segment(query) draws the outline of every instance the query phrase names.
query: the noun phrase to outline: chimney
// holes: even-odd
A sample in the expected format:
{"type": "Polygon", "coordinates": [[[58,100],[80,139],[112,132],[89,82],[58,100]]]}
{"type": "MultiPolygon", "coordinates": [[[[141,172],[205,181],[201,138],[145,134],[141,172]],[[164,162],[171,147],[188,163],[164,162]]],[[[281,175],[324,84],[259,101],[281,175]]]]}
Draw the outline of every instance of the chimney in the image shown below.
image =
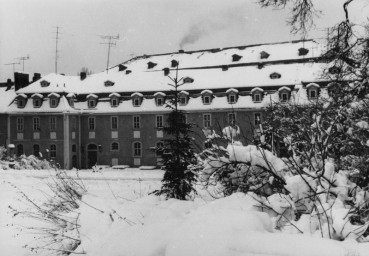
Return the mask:
{"type": "Polygon", "coordinates": [[[121,64],[119,64],[118,68],[119,66],[119,71],[123,71],[127,69],[127,67],[121,64]]]}
{"type": "Polygon", "coordinates": [[[222,71],[227,71],[228,70],[228,66],[226,65],[222,65],[221,68],[222,66],[222,71]]]}
{"type": "Polygon", "coordinates": [[[29,83],[29,76],[28,74],[15,72],[14,75],[14,79],[15,89],[16,91],[27,86],[29,83]]]}
{"type": "Polygon", "coordinates": [[[11,80],[12,79],[7,79],[6,86],[7,84],[7,88],[6,91],[10,90],[13,84],[11,80]]]}
{"type": "Polygon", "coordinates": [[[150,61],[150,62],[147,63],[148,67],[148,69],[150,69],[156,66],[157,64],[158,63],[154,63],[150,61]]]}
{"type": "Polygon", "coordinates": [[[185,51],[181,49],[180,48],[179,53],[184,53],[185,51]]]}
{"type": "Polygon", "coordinates": [[[32,79],[32,82],[35,82],[39,80],[40,78],[41,80],[41,74],[39,73],[34,73],[34,75],[32,79]]]}
{"type": "Polygon", "coordinates": [[[164,73],[165,76],[169,75],[170,71],[170,69],[169,68],[165,68],[163,69],[164,73]]]}
{"type": "Polygon", "coordinates": [[[80,80],[84,80],[85,79],[87,75],[86,72],[80,72],[80,80]]]}
{"type": "Polygon", "coordinates": [[[239,61],[242,57],[242,56],[235,54],[233,54],[232,57],[232,61],[235,62],[239,61]]]}
{"type": "Polygon", "coordinates": [[[133,71],[130,70],[126,70],[126,74],[129,74],[133,71]]]}

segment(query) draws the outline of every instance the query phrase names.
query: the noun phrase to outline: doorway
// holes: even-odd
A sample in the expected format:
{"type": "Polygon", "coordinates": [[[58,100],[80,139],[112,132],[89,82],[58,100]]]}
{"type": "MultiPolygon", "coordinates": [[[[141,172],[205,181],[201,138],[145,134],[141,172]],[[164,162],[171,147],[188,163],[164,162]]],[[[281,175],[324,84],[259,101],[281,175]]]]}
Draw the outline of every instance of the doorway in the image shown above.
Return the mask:
{"type": "Polygon", "coordinates": [[[97,145],[93,144],[89,144],[87,147],[87,166],[88,168],[92,168],[97,162],[97,155],[98,157],[97,150],[98,150],[97,145]]]}

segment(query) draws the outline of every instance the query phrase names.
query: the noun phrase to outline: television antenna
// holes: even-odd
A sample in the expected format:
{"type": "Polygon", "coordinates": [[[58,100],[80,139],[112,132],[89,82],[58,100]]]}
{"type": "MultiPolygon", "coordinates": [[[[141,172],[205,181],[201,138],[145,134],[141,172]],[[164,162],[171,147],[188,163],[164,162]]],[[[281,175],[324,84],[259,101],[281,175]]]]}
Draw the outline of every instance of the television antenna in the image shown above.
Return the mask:
{"type": "Polygon", "coordinates": [[[20,61],[22,61],[22,70],[24,73],[24,63],[25,61],[30,59],[29,55],[25,56],[22,57],[16,58],[17,59],[20,61]]]}

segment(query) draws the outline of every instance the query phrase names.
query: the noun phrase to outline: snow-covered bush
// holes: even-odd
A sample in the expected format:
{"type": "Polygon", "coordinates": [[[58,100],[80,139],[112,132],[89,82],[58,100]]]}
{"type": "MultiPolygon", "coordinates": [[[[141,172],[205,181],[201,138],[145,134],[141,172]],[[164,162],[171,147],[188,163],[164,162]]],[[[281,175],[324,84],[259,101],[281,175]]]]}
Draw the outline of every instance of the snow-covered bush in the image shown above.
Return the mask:
{"type": "Polygon", "coordinates": [[[320,169],[321,163],[315,163],[316,167],[300,169],[299,165],[293,165],[289,162],[276,156],[272,152],[254,145],[244,146],[231,144],[226,148],[221,149],[222,154],[218,154],[214,151],[220,149],[207,150],[199,155],[200,163],[197,167],[199,180],[208,186],[217,183],[221,183],[224,195],[228,195],[237,191],[247,192],[253,194],[259,208],[269,214],[274,221],[274,227],[286,232],[303,233],[339,240],[352,239],[359,241],[367,241],[369,220],[368,207],[369,192],[365,189],[361,188],[349,178],[353,174],[349,171],[337,171],[332,159],[326,159],[320,169]]]}

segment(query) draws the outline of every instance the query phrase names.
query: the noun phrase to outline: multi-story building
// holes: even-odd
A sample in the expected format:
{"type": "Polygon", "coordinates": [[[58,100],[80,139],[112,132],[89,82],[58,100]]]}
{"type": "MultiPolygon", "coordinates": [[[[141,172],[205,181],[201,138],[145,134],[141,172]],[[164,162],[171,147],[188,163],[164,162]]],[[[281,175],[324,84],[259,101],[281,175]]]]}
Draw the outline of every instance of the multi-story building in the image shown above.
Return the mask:
{"type": "Polygon", "coordinates": [[[253,138],[255,128],[262,120],[266,107],[273,102],[280,101],[287,102],[292,100],[305,101],[313,100],[325,93],[329,82],[321,75],[328,64],[320,59],[323,49],[322,45],[312,40],[287,42],[195,51],[182,51],[165,54],[139,56],[111,68],[107,71],[87,76],[84,72],[79,76],[68,76],[56,74],[50,74],[24,88],[19,89],[14,100],[7,110],[9,116],[8,143],[15,144],[17,154],[34,154],[53,159],[65,168],[77,167],[82,168],[90,167],[96,163],[113,165],[122,164],[133,166],[149,165],[155,166],[160,159],[150,148],[161,144],[165,136],[161,128],[165,125],[166,117],[170,110],[165,106],[165,101],[173,95],[170,77],[178,76],[184,83],[180,88],[179,105],[187,114],[187,121],[195,124],[194,135],[196,146],[203,148],[204,133],[214,130],[220,131],[231,124],[236,123],[241,133],[240,138],[245,145],[253,138]]]}

